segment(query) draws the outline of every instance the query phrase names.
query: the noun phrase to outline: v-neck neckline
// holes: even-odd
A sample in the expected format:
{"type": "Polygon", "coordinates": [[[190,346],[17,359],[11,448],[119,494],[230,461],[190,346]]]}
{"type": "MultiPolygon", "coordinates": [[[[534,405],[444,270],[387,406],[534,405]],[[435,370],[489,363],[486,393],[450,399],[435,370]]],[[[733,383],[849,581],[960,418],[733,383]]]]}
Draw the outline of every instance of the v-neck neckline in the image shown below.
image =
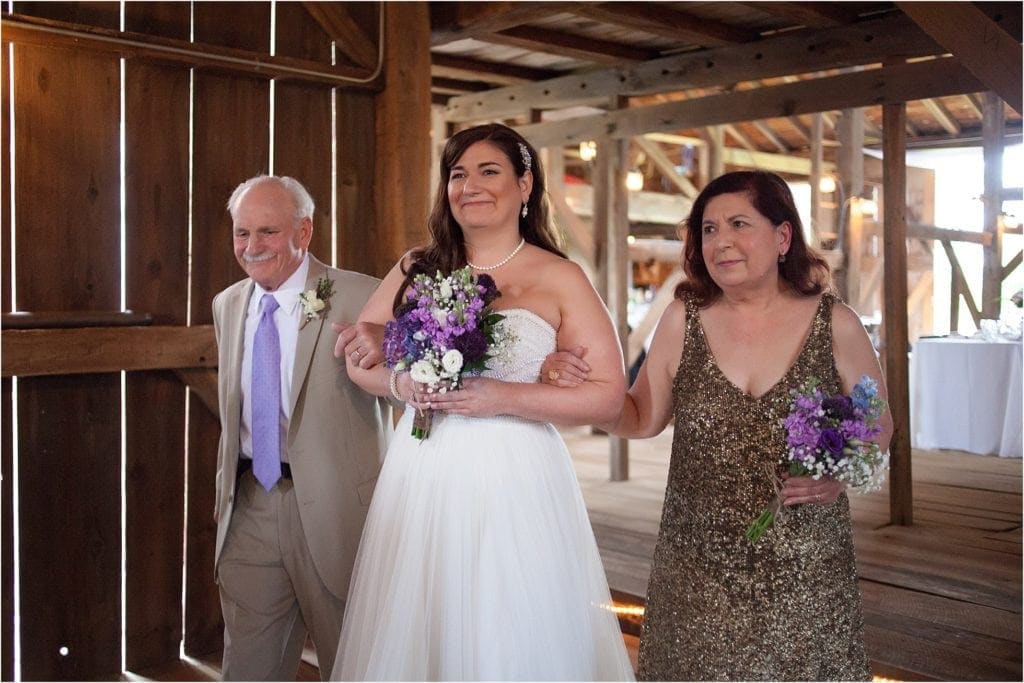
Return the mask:
{"type": "Polygon", "coordinates": [[[807,352],[819,317],[827,295],[822,294],[806,331],[798,353],[793,361],[781,376],[761,394],[757,396],[747,393],[731,380],[720,367],[705,333],[699,311],[695,311],[697,329],[706,353],[715,372],[726,385],[745,399],[753,403],[758,403],[771,394],[780,386],[788,386],[792,383],[787,381],[807,352]]]}

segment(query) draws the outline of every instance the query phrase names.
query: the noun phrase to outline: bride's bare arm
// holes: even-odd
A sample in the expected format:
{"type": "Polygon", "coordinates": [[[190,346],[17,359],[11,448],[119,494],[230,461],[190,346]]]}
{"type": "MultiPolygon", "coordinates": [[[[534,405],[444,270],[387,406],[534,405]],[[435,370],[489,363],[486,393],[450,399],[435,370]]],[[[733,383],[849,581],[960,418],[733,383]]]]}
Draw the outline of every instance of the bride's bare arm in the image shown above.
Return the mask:
{"type": "MultiPolygon", "coordinates": [[[[395,295],[402,284],[405,277],[401,269],[401,260],[389,272],[371,296],[360,313],[358,321],[382,325],[393,319],[392,308],[395,295]]],[[[366,391],[377,396],[390,396],[390,370],[382,363],[371,368],[364,368],[354,361],[351,355],[346,355],[346,368],[350,379],[366,391]]],[[[401,394],[406,398],[411,392],[411,384],[405,372],[401,379],[401,394]]],[[[340,339],[335,350],[336,357],[345,354],[340,339]]]]}
{"type": "Polygon", "coordinates": [[[556,345],[561,348],[587,347],[587,363],[591,370],[586,380],[569,391],[541,383],[515,383],[479,378],[467,378],[461,391],[430,397],[433,408],[471,416],[509,415],[567,425],[581,425],[615,421],[621,410],[625,386],[622,352],[608,312],[582,270],[572,261],[562,261],[550,269],[544,276],[551,284],[544,288],[556,293],[561,318],[556,345]]]}

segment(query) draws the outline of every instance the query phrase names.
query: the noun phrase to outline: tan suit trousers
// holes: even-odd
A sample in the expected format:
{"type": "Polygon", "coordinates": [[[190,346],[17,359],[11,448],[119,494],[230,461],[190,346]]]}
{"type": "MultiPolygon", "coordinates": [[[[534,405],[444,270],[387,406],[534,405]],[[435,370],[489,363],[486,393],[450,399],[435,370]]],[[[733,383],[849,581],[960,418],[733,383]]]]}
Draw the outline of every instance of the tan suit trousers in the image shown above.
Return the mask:
{"type": "Polygon", "coordinates": [[[268,493],[255,479],[250,470],[239,478],[234,507],[219,564],[219,587],[225,626],[223,680],[278,681],[295,680],[307,631],[311,635],[316,651],[322,679],[326,680],[332,670],[340,635],[345,602],[330,592],[319,578],[304,537],[292,481],[282,478],[268,493]]]}

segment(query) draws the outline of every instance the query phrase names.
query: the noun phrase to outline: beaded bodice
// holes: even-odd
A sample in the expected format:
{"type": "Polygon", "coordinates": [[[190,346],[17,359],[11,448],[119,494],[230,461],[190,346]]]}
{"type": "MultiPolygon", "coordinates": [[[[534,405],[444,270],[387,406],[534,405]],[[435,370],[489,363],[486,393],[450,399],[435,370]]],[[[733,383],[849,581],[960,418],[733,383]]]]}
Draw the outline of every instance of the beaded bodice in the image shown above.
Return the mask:
{"type": "Polygon", "coordinates": [[[509,339],[507,346],[498,356],[488,361],[488,369],[481,374],[484,376],[510,382],[532,383],[537,381],[542,363],[545,357],[556,349],[556,332],[547,321],[529,310],[520,307],[497,311],[506,317],[500,324],[504,327],[509,339]]]}

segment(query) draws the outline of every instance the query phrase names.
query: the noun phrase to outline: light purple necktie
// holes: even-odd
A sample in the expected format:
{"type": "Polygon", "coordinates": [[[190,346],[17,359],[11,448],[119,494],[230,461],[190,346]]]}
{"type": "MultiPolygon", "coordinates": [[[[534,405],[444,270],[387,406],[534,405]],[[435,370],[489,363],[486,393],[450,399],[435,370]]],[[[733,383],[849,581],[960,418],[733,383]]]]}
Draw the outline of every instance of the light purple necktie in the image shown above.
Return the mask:
{"type": "Polygon", "coordinates": [[[281,356],[278,332],[274,322],[274,312],[279,306],[273,294],[265,293],[260,302],[260,317],[253,340],[251,397],[252,405],[252,426],[253,470],[255,477],[266,490],[270,491],[281,476],[281,446],[280,423],[281,389],[280,363],[281,356]]]}

